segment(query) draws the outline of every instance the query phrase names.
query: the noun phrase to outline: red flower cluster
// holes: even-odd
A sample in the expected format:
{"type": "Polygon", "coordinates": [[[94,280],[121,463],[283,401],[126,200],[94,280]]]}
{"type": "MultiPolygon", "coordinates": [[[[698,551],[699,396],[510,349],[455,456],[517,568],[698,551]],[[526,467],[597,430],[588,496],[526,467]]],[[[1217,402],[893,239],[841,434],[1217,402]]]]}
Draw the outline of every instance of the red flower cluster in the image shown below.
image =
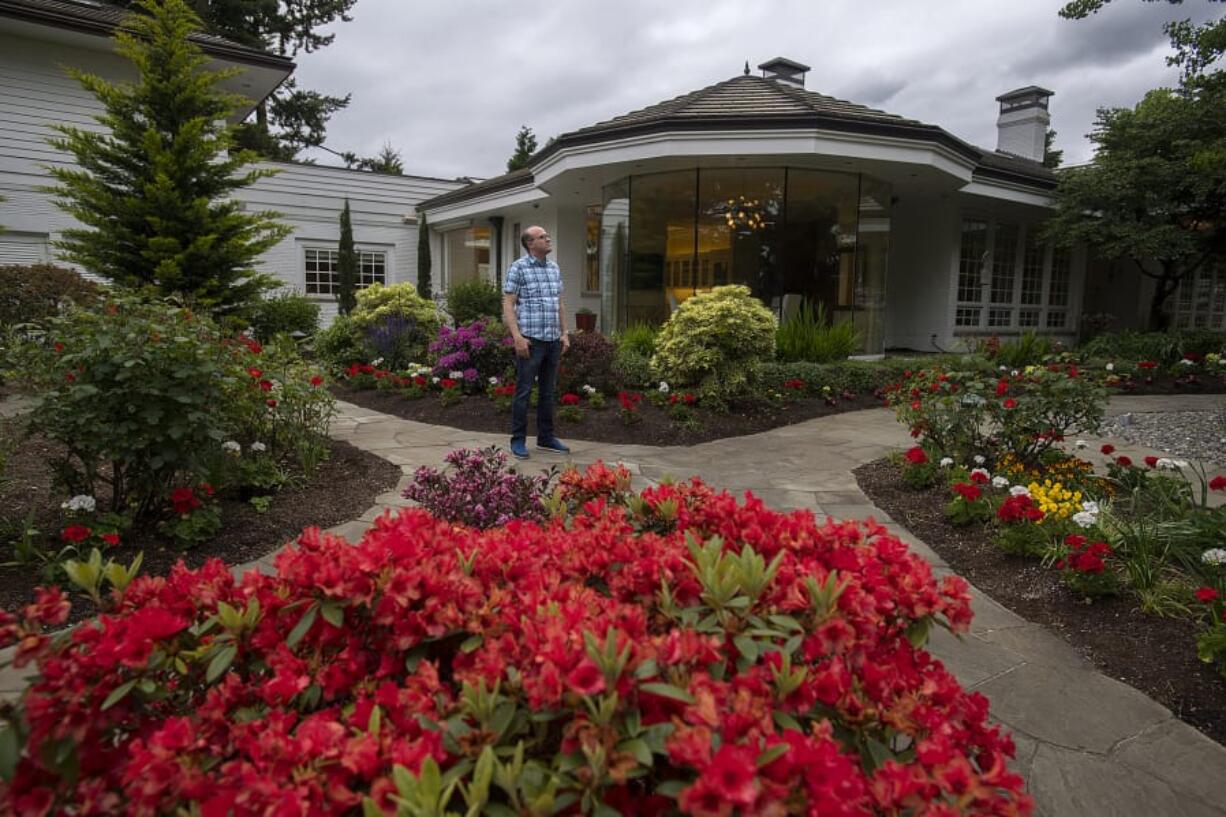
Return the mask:
{"type": "Polygon", "coordinates": [[[516,390],[516,386],[513,384],[508,384],[494,387],[493,394],[500,397],[509,397],[513,396],[516,390]]]}
{"type": "Polygon", "coordinates": [[[1211,479],[1208,484],[1209,489],[1215,491],[1221,491],[1226,490],[1226,476],[1218,475],[1211,479]]]}
{"type": "Polygon", "coordinates": [[[1011,524],[1025,521],[1037,523],[1043,519],[1045,515],[1043,511],[1035,505],[1031,497],[1025,494],[1007,497],[997,511],[997,518],[1003,522],[1011,524]]]}
{"type": "MultiPolygon", "coordinates": [[[[938,581],[927,564],[876,523],[818,521],[808,512],[776,513],[749,495],[743,504],[694,480],[627,495],[628,474],[599,466],[562,482],[574,516],[479,531],[436,520],[418,508],[382,517],[357,546],[313,528],[277,558],[275,576],[252,572],[237,581],[220,561],[133,581],[110,614],[54,643],[36,634],[28,654],[40,656],[39,674],[23,701],[28,737],[11,782],[0,784],[0,799],[19,814],[45,813],[348,814],[362,812],[364,797],[385,814],[395,811],[393,769],[452,771],[468,789],[487,747],[504,768],[515,749],[556,785],[558,802],[586,797],[622,814],[833,814],[1025,815],[1033,809],[1020,778],[1006,769],[1014,744],[988,718],[986,698],[963,690],[948,671],[907,637],[936,619],[963,633],[971,618],[967,584],[953,575],[938,581]],[[711,608],[708,571],[740,581],[736,604],[711,608]],[[55,766],[54,748],[71,744],[74,774],[55,766]]],[[[17,620],[0,620],[0,647],[61,616],[62,594],[17,620]]],[[[505,791],[492,785],[489,805],[513,812],[505,791]]],[[[446,809],[464,809],[458,793],[446,809]]]]}
{"type": "Polygon", "coordinates": [[[560,403],[565,406],[575,406],[579,405],[581,401],[579,395],[572,393],[564,393],[560,399],[560,403]]]}
{"type": "Polygon", "coordinates": [[[61,537],[64,541],[72,543],[79,543],[90,538],[93,532],[91,528],[80,524],[72,524],[65,527],[61,532],[61,537]]]}
{"type": "Polygon", "coordinates": [[[1089,542],[1085,536],[1077,535],[1070,535],[1065,538],[1065,545],[1070,549],[1066,558],[1057,561],[1055,565],[1058,569],[1069,569],[1079,573],[1092,574],[1102,574],[1106,567],[1105,558],[1113,554],[1113,549],[1105,542],[1089,542]]]}
{"type": "Polygon", "coordinates": [[[806,384],[804,380],[797,378],[787,380],[783,383],[783,387],[787,389],[800,391],[806,389],[806,384]]]}
{"type": "Polygon", "coordinates": [[[1221,597],[1219,592],[1215,588],[1209,587],[1200,587],[1195,592],[1195,597],[1199,602],[1207,604],[1217,600],[1221,597]]]}
{"type": "Polygon", "coordinates": [[[905,452],[904,457],[908,462],[914,465],[920,465],[928,462],[929,458],[921,446],[914,446],[905,452]]]}
{"type": "Polygon", "coordinates": [[[1133,462],[1130,457],[1125,455],[1121,455],[1115,459],[1116,464],[1120,466],[1120,467],[1129,468],[1133,466],[1133,462]]]}
{"type": "Polygon", "coordinates": [[[668,400],[668,405],[676,405],[679,403],[686,405],[692,405],[696,403],[696,397],[692,393],[686,392],[687,393],[679,394],[675,393],[671,395],[668,400]]]}
{"type": "Polygon", "coordinates": [[[175,513],[181,515],[189,514],[194,510],[200,507],[202,503],[191,487],[183,487],[176,488],[171,491],[170,499],[175,513]]]}
{"type": "Polygon", "coordinates": [[[1110,444],[1103,444],[1100,449],[1101,453],[1105,456],[1109,456],[1113,454],[1115,450],[1114,446],[1110,444]]]}
{"type": "Polygon", "coordinates": [[[969,503],[977,501],[982,496],[982,492],[977,484],[966,482],[961,482],[953,485],[951,489],[969,503]]]}
{"type": "Polygon", "coordinates": [[[456,388],[458,385],[458,381],[451,378],[442,378],[439,383],[440,387],[444,390],[450,390],[456,388]]]}
{"type": "Polygon", "coordinates": [[[629,413],[636,412],[642,399],[641,393],[635,392],[620,391],[618,394],[618,399],[622,410],[629,413]]]}

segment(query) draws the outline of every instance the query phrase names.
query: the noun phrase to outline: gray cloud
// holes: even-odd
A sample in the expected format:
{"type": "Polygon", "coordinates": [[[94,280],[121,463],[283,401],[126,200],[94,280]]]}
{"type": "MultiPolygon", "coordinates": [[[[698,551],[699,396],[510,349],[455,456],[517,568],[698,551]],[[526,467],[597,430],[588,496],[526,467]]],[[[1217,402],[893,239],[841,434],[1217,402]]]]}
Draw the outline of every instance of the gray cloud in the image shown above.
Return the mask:
{"type": "Polygon", "coordinates": [[[790,0],[752,4],[723,0],[621,1],[617,3],[471,0],[424,4],[385,0],[358,0],[353,22],[336,25],[334,45],[298,59],[301,84],[333,93],[353,92],[352,105],[332,119],[328,147],[371,155],[386,141],[401,150],[408,172],[442,177],[495,175],[503,171],[520,125],[529,125],[541,140],[721,81],[776,55],[812,65],[807,85],[814,90],[936,124],[977,145],[994,148],[997,94],[1034,83],[1053,89],[1053,124],[1068,162],[1088,160],[1092,146],[1084,139],[1098,106],[1133,105],[1148,89],[1176,80],[1163,61],[1168,50],[1162,22],[1187,17],[1203,21],[1220,10],[1203,3],[1169,4],[1117,0],[1086,21],[1067,21],[1056,16],[1062,0],[986,4],[978,0],[878,0],[872,3],[790,0]]]}

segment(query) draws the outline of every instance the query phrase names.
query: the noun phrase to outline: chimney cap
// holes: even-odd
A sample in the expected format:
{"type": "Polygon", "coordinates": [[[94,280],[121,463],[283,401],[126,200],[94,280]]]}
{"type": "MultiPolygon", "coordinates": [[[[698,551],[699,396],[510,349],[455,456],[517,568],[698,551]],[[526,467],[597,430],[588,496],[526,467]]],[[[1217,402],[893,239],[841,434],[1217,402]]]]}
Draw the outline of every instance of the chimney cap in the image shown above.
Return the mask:
{"type": "Polygon", "coordinates": [[[757,66],[761,71],[779,74],[792,74],[808,72],[811,67],[783,57],[777,57],[757,66]]]}
{"type": "Polygon", "coordinates": [[[1034,98],[1046,98],[1054,95],[1053,91],[1037,86],[1031,85],[1008,92],[996,97],[996,101],[1004,103],[1017,102],[1034,98]]]}

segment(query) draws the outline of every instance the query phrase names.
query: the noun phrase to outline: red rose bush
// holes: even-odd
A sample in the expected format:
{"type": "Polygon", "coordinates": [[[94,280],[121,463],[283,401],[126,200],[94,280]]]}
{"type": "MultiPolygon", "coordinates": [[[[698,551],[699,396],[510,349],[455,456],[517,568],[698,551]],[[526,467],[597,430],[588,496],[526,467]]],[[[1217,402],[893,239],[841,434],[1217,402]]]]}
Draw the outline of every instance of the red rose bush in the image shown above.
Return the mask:
{"type": "Polygon", "coordinates": [[[39,677],[21,699],[21,755],[0,802],[17,814],[408,815],[688,814],[693,815],[1011,815],[1031,812],[1020,778],[1006,769],[1013,742],[988,720],[988,700],[963,690],[948,671],[920,647],[933,624],[965,632],[971,617],[967,584],[955,576],[936,581],[929,566],[874,522],[817,523],[808,512],[776,513],[749,495],[742,504],[696,480],[630,493],[628,473],[599,465],[561,480],[547,523],[517,521],[484,531],[446,522],[417,509],[382,517],[356,546],[312,528],[277,558],[275,576],[251,572],[238,580],[218,561],[160,578],[138,578],[113,599],[113,611],[52,640],[39,630],[63,621],[68,608],[57,594],[0,621],[0,641],[20,644],[20,661],[38,661],[39,677]]]}

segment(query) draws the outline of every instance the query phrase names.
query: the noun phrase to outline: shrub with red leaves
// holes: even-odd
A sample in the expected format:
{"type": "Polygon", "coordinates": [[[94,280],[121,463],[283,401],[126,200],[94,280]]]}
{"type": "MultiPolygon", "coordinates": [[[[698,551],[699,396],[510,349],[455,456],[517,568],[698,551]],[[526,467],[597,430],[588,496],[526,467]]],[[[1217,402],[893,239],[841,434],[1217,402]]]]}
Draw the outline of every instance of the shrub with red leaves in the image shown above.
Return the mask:
{"type": "Polygon", "coordinates": [[[39,634],[40,625],[63,621],[63,598],[49,596],[18,619],[0,615],[0,641],[23,643],[22,660],[38,659],[39,677],[23,696],[24,741],[14,779],[0,786],[0,809],[18,814],[396,814],[430,813],[544,814],[1029,814],[1032,802],[1005,764],[1015,749],[1000,727],[988,725],[988,700],[965,690],[919,646],[933,623],[964,633],[971,617],[967,583],[954,576],[937,581],[928,565],[876,523],[817,523],[810,512],[777,513],[748,496],[743,504],[696,481],[628,493],[629,473],[602,467],[563,479],[549,523],[514,522],[485,532],[445,522],[416,509],[380,518],[357,546],[313,528],[277,558],[275,576],[252,572],[237,581],[220,561],[134,581],[107,614],[55,642],[39,634]]]}

